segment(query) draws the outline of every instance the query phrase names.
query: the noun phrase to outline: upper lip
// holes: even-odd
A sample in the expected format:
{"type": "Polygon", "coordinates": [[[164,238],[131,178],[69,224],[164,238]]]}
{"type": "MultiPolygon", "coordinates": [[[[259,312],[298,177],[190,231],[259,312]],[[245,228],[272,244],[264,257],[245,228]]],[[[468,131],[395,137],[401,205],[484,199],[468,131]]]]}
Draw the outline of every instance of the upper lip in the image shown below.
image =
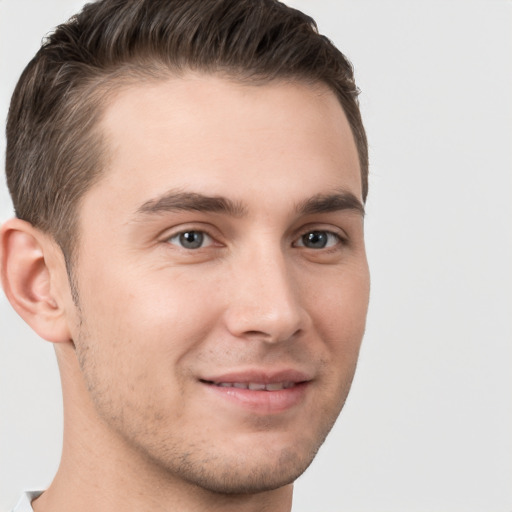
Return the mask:
{"type": "Polygon", "coordinates": [[[295,383],[306,382],[312,380],[311,375],[302,371],[294,369],[271,370],[255,369],[248,370],[232,371],[226,373],[204,376],[199,379],[202,381],[217,383],[254,383],[271,384],[285,382],[291,382],[295,383]]]}

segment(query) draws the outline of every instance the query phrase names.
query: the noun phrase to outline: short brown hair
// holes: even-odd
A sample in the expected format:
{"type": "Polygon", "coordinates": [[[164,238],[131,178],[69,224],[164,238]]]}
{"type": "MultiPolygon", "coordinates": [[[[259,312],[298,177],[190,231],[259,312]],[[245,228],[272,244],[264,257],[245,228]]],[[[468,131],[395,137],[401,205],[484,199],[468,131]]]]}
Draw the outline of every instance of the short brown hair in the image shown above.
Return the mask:
{"type": "Polygon", "coordinates": [[[275,0],[101,0],[86,5],[81,12],[59,27],[47,39],[22,74],[12,98],[7,125],[6,175],[16,215],[53,236],[62,249],[68,262],[75,244],[77,209],[83,195],[100,176],[106,153],[97,125],[109,93],[121,84],[178,74],[190,70],[220,74],[243,81],[258,82],[287,79],[326,84],[337,95],[350,124],[359,155],[363,196],[366,200],[368,185],[368,147],[357,99],[358,92],[350,62],[327,38],[319,34],[314,19],[275,0]]]}

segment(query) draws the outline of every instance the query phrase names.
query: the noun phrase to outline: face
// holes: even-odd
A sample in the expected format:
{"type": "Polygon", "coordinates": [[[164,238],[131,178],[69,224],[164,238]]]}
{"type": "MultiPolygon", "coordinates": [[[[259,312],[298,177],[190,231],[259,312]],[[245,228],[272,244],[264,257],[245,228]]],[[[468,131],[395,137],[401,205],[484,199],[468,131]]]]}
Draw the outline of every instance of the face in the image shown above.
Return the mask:
{"type": "Polygon", "coordinates": [[[343,406],[354,372],[367,312],[369,279],[364,246],[360,173],[356,149],[347,120],[335,96],[325,88],[293,83],[245,85],[212,76],[190,75],[183,78],[131,87],[119,93],[107,108],[101,127],[111,149],[104,177],[85,195],[80,211],[80,239],[76,272],[80,320],[72,332],[80,367],[98,420],[127,447],[170,476],[218,492],[253,492],[280,487],[296,479],[310,463],[343,406]]]}

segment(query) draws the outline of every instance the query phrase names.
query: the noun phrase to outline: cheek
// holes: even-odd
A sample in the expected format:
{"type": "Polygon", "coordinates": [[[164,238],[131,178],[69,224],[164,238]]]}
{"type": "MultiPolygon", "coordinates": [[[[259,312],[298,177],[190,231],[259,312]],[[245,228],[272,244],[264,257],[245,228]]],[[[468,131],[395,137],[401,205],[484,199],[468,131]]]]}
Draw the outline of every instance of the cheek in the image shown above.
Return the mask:
{"type": "Polygon", "coordinates": [[[76,345],[81,367],[93,402],[102,417],[107,418],[120,428],[136,434],[147,422],[158,421],[168,422],[170,413],[175,419],[184,413],[183,382],[187,369],[179,362],[193,352],[207,328],[199,322],[200,307],[194,308],[189,300],[183,297],[178,300],[171,292],[172,288],[162,287],[167,291],[158,293],[147,282],[138,288],[139,293],[134,293],[134,288],[126,283],[107,289],[98,300],[87,300],[85,289],[82,298],[82,320],[76,345]]]}
{"type": "Polygon", "coordinates": [[[208,304],[210,309],[215,303],[206,291],[218,288],[217,284],[208,282],[208,277],[204,272],[184,271],[172,268],[160,270],[124,265],[102,265],[97,272],[84,272],[84,278],[80,284],[81,303],[88,318],[103,324],[103,328],[119,332],[127,331],[131,334],[158,331],[158,338],[165,342],[170,337],[181,331],[200,326],[196,319],[203,318],[207,324],[208,304]]]}
{"type": "Polygon", "coordinates": [[[357,264],[345,267],[338,270],[330,276],[326,276],[321,280],[316,280],[316,286],[311,282],[307,284],[305,293],[308,298],[308,304],[317,328],[320,332],[322,338],[328,340],[334,350],[346,350],[353,345],[357,350],[364,333],[369,297],[369,275],[366,261],[357,264]]]}
{"type": "Polygon", "coordinates": [[[80,302],[82,314],[82,322],[79,328],[82,333],[81,339],[86,341],[91,361],[93,355],[98,379],[113,380],[112,374],[119,386],[169,388],[170,380],[180,378],[179,372],[187,372],[186,364],[180,364],[197,349],[214,329],[216,320],[220,315],[216,307],[217,301],[206,291],[219,289],[220,284],[208,282],[207,277],[190,269],[186,272],[170,271],[151,272],[143,268],[122,272],[120,265],[102,266],[100,270],[80,282],[80,302]]]}
{"type": "Polygon", "coordinates": [[[329,410],[339,412],[347,397],[355,371],[362,339],[364,334],[369,295],[369,276],[366,264],[349,267],[342,270],[324,283],[324,287],[318,288],[318,293],[311,295],[311,306],[314,310],[313,318],[316,331],[323,342],[322,346],[318,351],[322,350],[323,372],[324,377],[322,394],[325,398],[326,409],[323,414],[328,414],[329,410]]]}

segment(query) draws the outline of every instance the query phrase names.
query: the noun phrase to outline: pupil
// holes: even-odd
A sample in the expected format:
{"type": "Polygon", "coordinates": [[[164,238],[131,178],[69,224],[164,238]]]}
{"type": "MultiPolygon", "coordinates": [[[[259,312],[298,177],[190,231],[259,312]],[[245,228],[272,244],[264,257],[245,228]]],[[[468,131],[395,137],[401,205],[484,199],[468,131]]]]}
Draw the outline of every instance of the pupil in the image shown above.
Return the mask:
{"type": "Polygon", "coordinates": [[[315,231],[304,235],[303,240],[305,246],[312,248],[324,248],[327,243],[327,234],[324,232],[315,231]]]}
{"type": "Polygon", "coordinates": [[[194,249],[201,247],[204,237],[201,232],[189,231],[191,232],[185,232],[180,235],[180,242],[184,248],[194,249]]]}

